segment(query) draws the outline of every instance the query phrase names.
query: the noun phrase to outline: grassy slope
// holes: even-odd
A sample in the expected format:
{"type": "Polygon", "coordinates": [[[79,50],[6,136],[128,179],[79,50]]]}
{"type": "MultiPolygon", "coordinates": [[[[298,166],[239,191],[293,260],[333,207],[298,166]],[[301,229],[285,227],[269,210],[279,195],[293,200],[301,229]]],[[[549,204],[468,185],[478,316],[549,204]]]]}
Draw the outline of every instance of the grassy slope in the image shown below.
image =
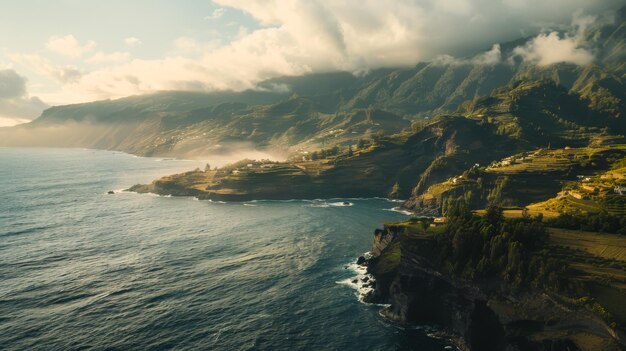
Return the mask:
{"type": "MultiPolygon", "coordinates": [[[[408,202],[408,207],[418,211],[425,206],[440,207],[446,198],[453,197],[466,196],[473,208],[482,208],[492,199],[505,206],[523,207],[527,206],[534,213],[545,211],[550,214],[563,211],[564,206],[555,206],[554,199],[542,206],[536,203],[551,199],[561,191],[564,183],[576,180],[578,175],[591,176],[594,181],[585,184],[585,186],[600,187],[600,191],[596,197],[598,201],[614,197],[611,193],[613,185],[617,184],[621,175],[621,169],[615,169],[603,174],[614,163],[626,158],[626,152],[621,144],[612,146],[559,149],[551,150],[542,149],[532,152],[521,153],[496,162],[485,168],[475,168],[433,185],[421,194],[408,202]]],[[[591,206],[599,209],[599,205],[588,204],[588,200],[574,198],[569,195],[568,200],[577,207],[591,206]]],[[[613,201],[613,210],[617,215],[623,211],[621,202],[613,201]]],[[[521,209],[506,212],[512,215],[521,214],[521,209]]]]}
{"type": "MultiPolygon", "coordinates": [[[[209,183],[208,188],[203,189],[193,186],[196,190],[204,192],[203,197],[223,200],[340,197],[360,197],[387,196],[397,182],[399,186],[398,196],[408,196],[415,183],[430,184],[466,168],[475,162],[489,161],[494,157],[505,153],[507,149],[495,146],[507,138],[494,135],[491,127],[463,117],[449,117],[436,121],[414,133],[407,132],[388,137],[381,138],[368,147],[355,150],[352,155],[343,153],[335,157],[314,161],[290,162],[272,165],[271,168],[259,167],[239,167],[236,171],[220,172],[212,180],[199,181],[200,184],[209,183]],[[235,193],[239,196],[227,196],[235,193]]],[[[170,189],[179,189],[191,181],[182,179],[193,175],[186,174],[163,179],[149,190],[165,194],[170,189]],[[168,183],[179,183],[168,187],[168,183]]]]}

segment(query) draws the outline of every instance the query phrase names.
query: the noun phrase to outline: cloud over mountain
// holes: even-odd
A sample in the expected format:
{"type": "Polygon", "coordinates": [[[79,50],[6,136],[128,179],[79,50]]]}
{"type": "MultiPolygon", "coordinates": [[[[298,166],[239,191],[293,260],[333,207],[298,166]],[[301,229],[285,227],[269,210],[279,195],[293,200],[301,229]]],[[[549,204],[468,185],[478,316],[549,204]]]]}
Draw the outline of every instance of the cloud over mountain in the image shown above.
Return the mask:
{"type": "Polygon", "coordinates": [[[36,97],[29,97],[26,88],[26,79],[18,74],[12,69],[0,69],[0,127],[13,125],[26,122],[38,116],[48,106],[36,97]]]}
{"type": "MultiPolygon", "coordinates": [[[[391,2],[370,0],[361,1],[283,0],[258,1],[244,0],[215,0],[220,7],[207,14],[214,22],[234,12],[247,14],[259,24],[256,29],[240,28],[240,34],[227,41],[216,40],[208,41],[182,35],[170,44],[172,49],[160,58],[136,58],[123,51],[98,52],[90,57],[84,54],[95,49],[94,41],[80,42],[72,35],[51,38],[47,45],[49,49],[72,58],[84,58],[85,64],[100,64],[88,69],[76,68],[71,65],[43,65],[47,59],[37,60],[31,57],[30,61],[53,74],[62,84],[60,90],[44,97],[55,102],[74,102],[177,89],[208,90],[253,88],[257,82],[271,77],[337,70],[364,72],[377,67],[409,66],[421,61],[444,57],[473,57],[476,63],[495,64],[504,59],[498,44],[522,37],[537,36],[526,45],[516,49],[515,54],[525,60],[541,65],[563,62],[583,64],[593,61],[593,51],[579,46],[574,36],[561,37],[556,33],[570,28],[573,17],[579,21],[575,26],[581,27],[593,19],[579,14],[596,15],[615,10],[624,2],[617,0],[501,0],[400,0],[391,2]],[[74,67],[73,74],[60,74],[74,67]]],[[[129,36],[125,43],[132,47],[140,42],[129,36]]]]}

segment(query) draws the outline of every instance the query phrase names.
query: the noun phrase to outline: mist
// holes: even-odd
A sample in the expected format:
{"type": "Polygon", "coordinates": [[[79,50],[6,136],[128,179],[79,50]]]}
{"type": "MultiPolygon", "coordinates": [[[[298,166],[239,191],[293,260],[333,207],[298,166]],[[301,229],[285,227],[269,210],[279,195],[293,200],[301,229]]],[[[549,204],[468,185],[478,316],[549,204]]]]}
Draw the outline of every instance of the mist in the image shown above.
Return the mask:
{"type": "Polygon", "coordinates": [[[189,143],[183,143],[168,149],[152,147],[150,141],[159,135],[157,131],[147,133],[142,135],[137,133],[146,133],[146,126],[139,123],[129,123],[115,124],[78,122],[68,122],[52,125],[38,125],[33,123],[10,127],[0,128],[0,147],[48,147],[71,148],[88,148],[120,151],[147,157],[160,157],[195,160],[201,160],[218,167],[244,159],[268,159],[274,161],[285,161],[289,154],[289,147],[271,146],[262,148],[250,142],[232,142],[207,138],[189,143]]]}

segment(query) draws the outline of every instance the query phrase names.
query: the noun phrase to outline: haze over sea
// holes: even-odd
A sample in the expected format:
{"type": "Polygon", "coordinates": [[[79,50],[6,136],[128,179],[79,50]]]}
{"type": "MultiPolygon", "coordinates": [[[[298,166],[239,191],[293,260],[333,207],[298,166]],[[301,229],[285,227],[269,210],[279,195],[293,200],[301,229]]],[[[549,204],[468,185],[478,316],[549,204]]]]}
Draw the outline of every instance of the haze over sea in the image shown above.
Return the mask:
{"type": "Polygon", "coordinates": [[[204,166],[200,162],[141,158],[117,152],[76,149],[22,149],[0,148],[0,349],[7,350],[204,350],[396,350],[412,349],[425,351],[445,349],[447,342],[427,337],[424,328],[399,328],[386,322],[378,314],[379,307],[359,303],[352,288],[339,283],[356,274],[345,266],[371,247],[373,229],[383,222],[406,218],[402,214],[388,211],[394,204],[384,199],[350,200],[352,207],[333,206],[344,200],[231,203],[215,203],[187,198],[172,198],[121,192],[107,195],[109,189],[120,189],[164,175],[204,166]]]}

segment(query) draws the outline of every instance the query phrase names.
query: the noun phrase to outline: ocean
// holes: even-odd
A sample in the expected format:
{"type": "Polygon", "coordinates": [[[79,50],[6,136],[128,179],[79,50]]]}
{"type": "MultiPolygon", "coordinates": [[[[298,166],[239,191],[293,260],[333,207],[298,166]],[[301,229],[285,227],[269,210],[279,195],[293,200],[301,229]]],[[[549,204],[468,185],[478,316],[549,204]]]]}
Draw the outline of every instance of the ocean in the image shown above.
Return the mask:
{"type": "Polygon", "coordinates": [[[428,351],[449,349],[449,343],[429,336],[429,329],[421,326],[401,327],[388,322],[378,315],[381,307],[359,303],[356,289],[347,284],[356,273],[348,266],[371,247],[374,229],[385,221],[402,220],[406,215],[388,210],[398,205],[384,199],[348,199],[354,206],[338,206],[344,199],[309,201],[256,201],[244,203],[221,203],[119,191],[134,184],[148,182],[160,176],[205,166],[202,162],[138,157],[118,152],[75,149],[0,148],[0,350],[413,350],[428,351]]]}

